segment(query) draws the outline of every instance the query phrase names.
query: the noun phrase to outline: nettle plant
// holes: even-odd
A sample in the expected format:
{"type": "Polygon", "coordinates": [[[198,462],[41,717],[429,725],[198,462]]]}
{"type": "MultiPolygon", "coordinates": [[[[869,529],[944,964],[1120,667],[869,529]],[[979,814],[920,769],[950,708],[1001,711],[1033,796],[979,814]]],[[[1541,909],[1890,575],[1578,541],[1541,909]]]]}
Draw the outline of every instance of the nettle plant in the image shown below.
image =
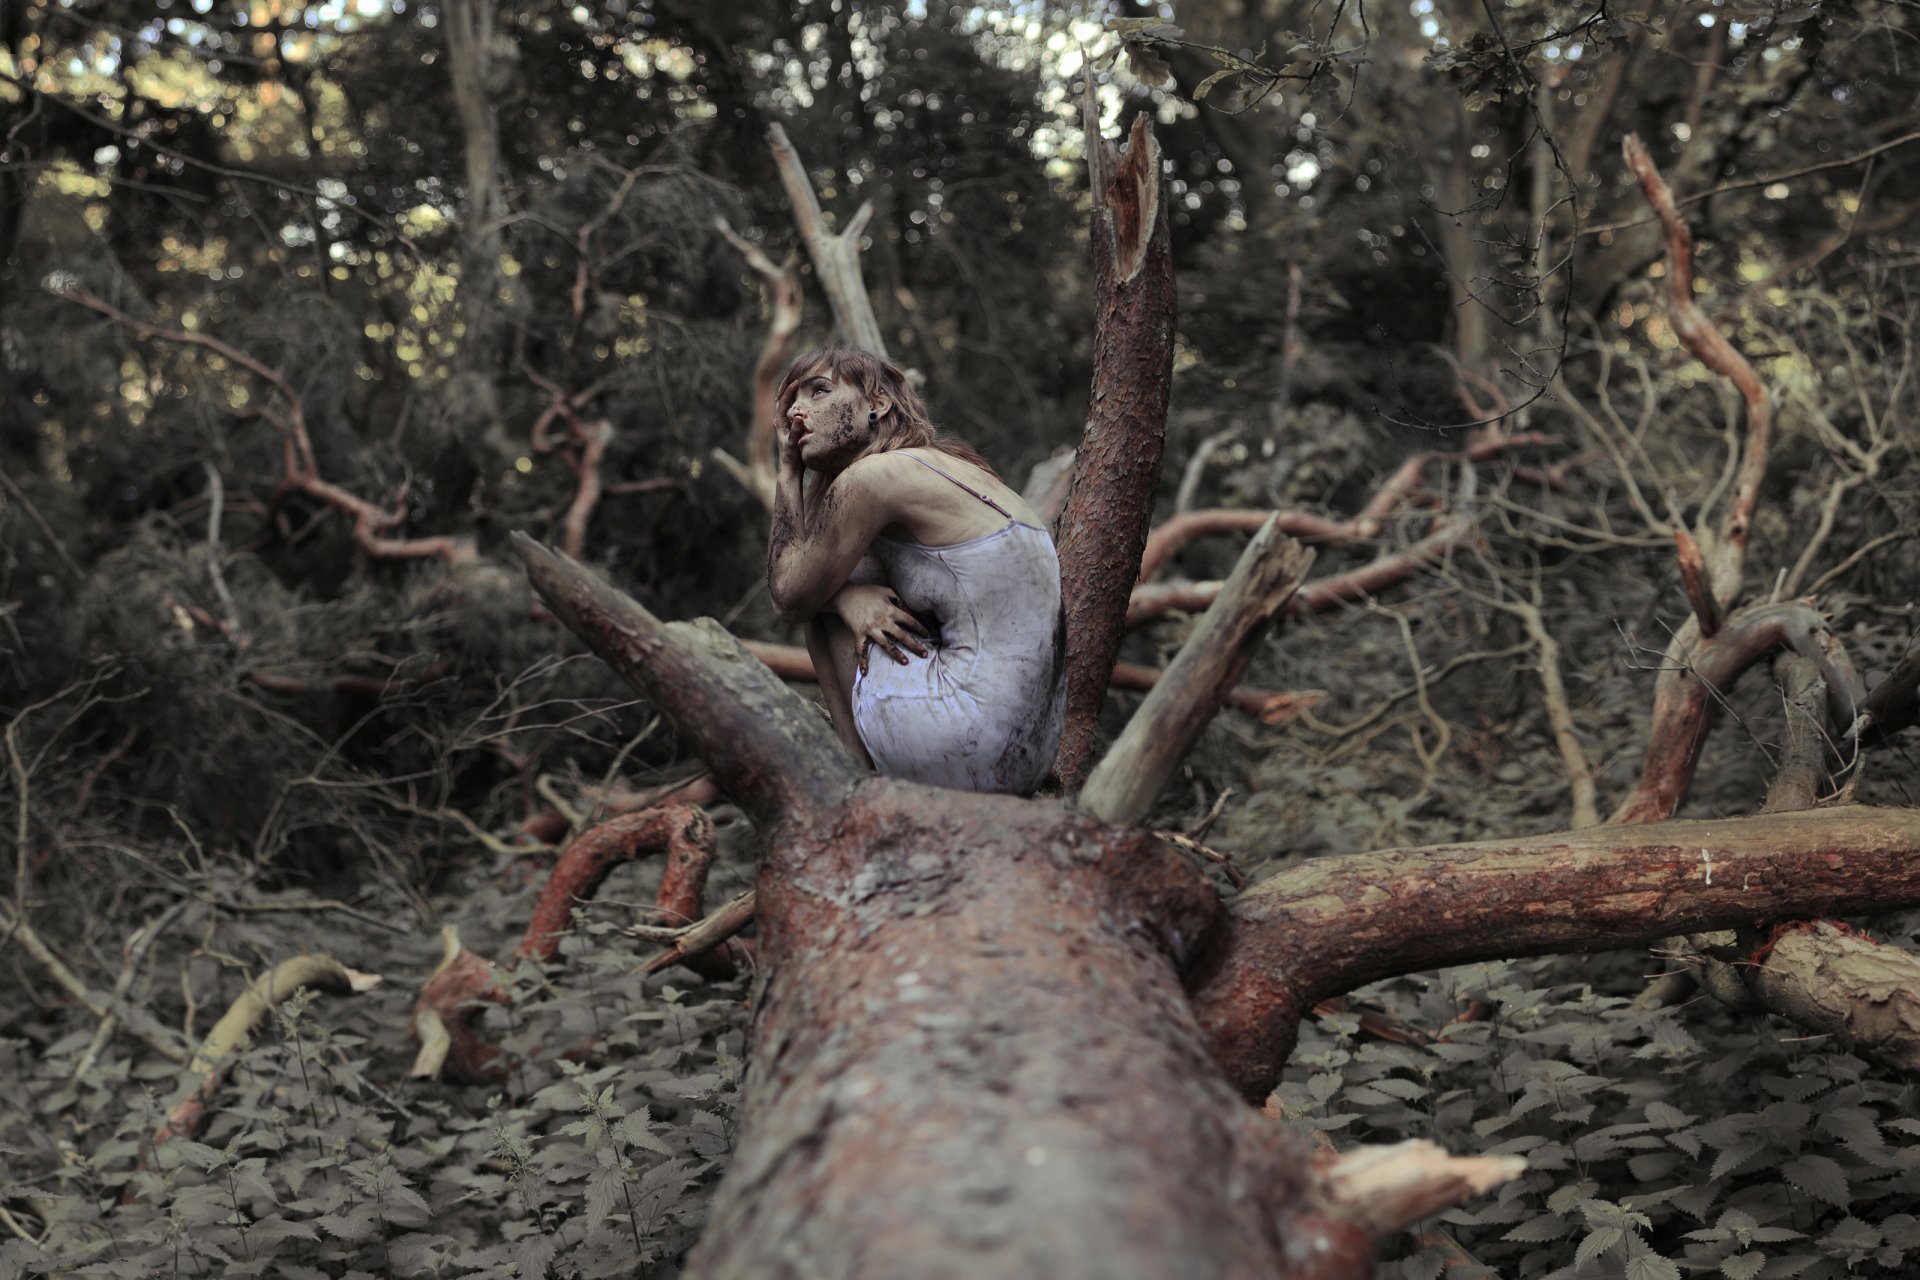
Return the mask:
{"type": "Polygon", "coordinates": [[[636,1274],[689,1248],[711,1186],[731,1150],[739,1068],[741,991],[735,982],[691,992],[633,976],[630,957],[590,936],[611,926],[593,925],[570,942],[564,970],[522,964],[507,976],[517,998],[498,1027],[513,1064],[496,1093],[393,1082],[389,1064],[405,1060],[394,1011],[289,999],[242,1053],[202,1142],[177,1137],[153,1145],[178,1068],[109,1056],[75,1075],[91,1033],[86,1029],[41,1050],[20,1039],[0,1043],[0,1075],[22,1085],[0,1097],[0,1210],[5,1210],[0,1276],[270,1276],[301,1280],[348,1276],[589,1277],[636,1274]]]}
{"type": "Polygon", "coordinates": [[[1920,1133],[1915,1088],[1770,1018],[1710,1018],[1704,1009],[1655,1007],[1596,991],[1591,963],[1581,982],[1564,982],[1569,962],[1546,960],[1472,966],[1370,988],[1354,998],[1415,1026],[1444,1028],[1428,1043],[1390,1043],[1367,1034],[1357,1012],[1333,1013],[1309,1022],[1279,1094],[1280,1110],[1299,1124],[1351,1143],[1422,1137],[1456,1148],[1525,1156],[1528,1172],[1482,1200],[1437,1219],[1473,1255],[1416,1232],[1402,1258],[1381,1265],[1381,1275],[1417,1280],[1518,1276],[1557,1280],[1678,1280],[1680,1276],[1717,1275],[1733,1280],[1913,1275],[1920,1266],[1920,1133]],[[1454,1020],[1475,1002],[1490,1012],[1478,1020],[1454,1020]]]}

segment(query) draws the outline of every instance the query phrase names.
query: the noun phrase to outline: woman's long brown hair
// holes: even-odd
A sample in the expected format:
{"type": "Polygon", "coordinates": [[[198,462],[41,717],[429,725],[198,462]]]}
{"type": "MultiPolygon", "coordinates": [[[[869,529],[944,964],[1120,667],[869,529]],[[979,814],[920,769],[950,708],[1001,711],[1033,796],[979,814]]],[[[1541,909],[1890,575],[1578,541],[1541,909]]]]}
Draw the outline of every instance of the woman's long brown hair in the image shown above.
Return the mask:
{"type": "Polygon", "coordinates": [[[863,349],[849,346],[832,346],[798,356],[783,377],[776,400],[776,431],[784,424],[803,380],[824,374],[838,381],[849,381],[870,399],[883,392],[890,400],[889,410],[878,419],[878,451],[915,447],[933,448],[972,464],[998,479],[998,473],[974,447],[962,440],[938,431],[932,424],[927,411],[900,368],[863,349]]]}

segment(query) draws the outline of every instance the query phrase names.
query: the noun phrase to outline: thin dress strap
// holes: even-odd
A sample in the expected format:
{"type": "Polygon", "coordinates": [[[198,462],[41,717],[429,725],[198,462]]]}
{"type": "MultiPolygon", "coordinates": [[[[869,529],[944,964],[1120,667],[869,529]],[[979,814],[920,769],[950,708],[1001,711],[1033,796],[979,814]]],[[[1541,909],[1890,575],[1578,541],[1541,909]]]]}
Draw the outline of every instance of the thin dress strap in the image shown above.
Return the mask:
{"type": "Polygon", "coordinates": [[[1013,515],[984,493],[976,490],[945,471],[915,454],[907,453],[906,456],[931,470],[959,488],[981,501],[1009,520],[1017,520],[1013,515]]]}

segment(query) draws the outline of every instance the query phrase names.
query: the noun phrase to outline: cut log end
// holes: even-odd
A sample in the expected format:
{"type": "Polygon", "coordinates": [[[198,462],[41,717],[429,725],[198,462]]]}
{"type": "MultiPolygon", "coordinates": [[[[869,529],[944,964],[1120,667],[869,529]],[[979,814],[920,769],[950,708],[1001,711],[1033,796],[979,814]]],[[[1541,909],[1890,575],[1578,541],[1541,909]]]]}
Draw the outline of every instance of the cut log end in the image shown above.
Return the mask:
{"type": "Polygon", "coordinates": [[[1377,1240],[1395,1234],[1414,1223],[1520,1176],[1527,1162],[1519,1156],[1455,1157],[1429,1142],[1416,1140],[1383,1147],[1364,1147],[1335,1158],[1323,1171],[1323,1187],[1333,1214],[1355,1222],[1377,1240]]]}

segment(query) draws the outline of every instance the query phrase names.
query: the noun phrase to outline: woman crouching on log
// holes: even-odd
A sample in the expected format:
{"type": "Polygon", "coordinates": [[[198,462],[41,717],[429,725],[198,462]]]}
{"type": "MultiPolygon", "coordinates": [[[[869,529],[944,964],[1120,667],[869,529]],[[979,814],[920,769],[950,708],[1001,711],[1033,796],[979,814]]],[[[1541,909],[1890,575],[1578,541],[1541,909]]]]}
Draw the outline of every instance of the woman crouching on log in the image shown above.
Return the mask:
{"type": "Polygon", "coordinates": [[[835,727],[842,738],[882,775],[964,790],[1027,794],[1039,786],[1052,764],[1062,725],[1064,686],[1059,568],[1052,540],[1033,512],[970,446],[936,432],[900,369],[862,350],[840,346],[802,356],[789,369],[778,392],[779,464],[769,556],[769,591],[784,620],[806,624],[807,645],[835,727]]]}

